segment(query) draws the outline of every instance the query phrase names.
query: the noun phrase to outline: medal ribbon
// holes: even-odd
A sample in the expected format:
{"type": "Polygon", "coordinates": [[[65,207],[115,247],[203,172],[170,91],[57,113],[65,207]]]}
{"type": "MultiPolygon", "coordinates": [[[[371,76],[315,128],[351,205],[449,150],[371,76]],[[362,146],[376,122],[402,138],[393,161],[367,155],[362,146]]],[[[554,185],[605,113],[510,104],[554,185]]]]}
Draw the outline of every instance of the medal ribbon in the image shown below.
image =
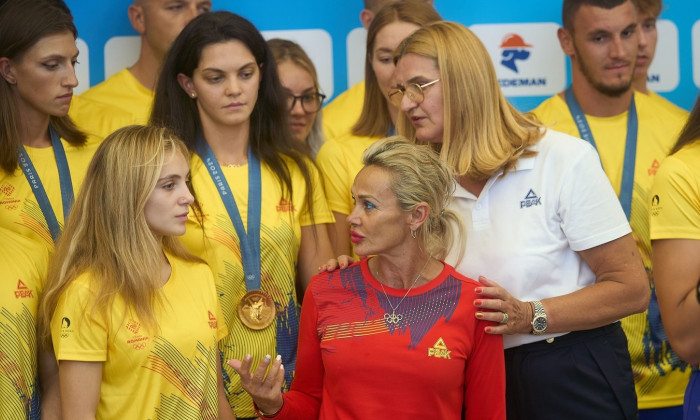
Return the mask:
{"type": "Polygon", "coordinates": [[[261,171],[259,161],[248,147],[248,176],[249,180],[248,195],[247,231],[243,224],[235,199],[221,168],[211,149],[200,134],[197,141],[197,152],[202,159],[214,183],[232,222],[239,238],[245,282],[247,291],[259,290],[261,281],[260,244],[261,191],[261,171]]]}
{"type": "MultiPolygon", "coordinates": [[[[619,197],[620,202],[628,220],[630,220],[634,180],[634,176],[636,157],[638,126],[638,119],[633,93],[628,110],[627,129],[624,157],[622,179],[619,197]]],[[[597,150],[596,144],[584,113],[575,97],[572,89],[570,86],[565,92],[565,100],[569,108],[571,114],[577,126],[581,138],[588,142],[597,150]]]]}
{"type": "MultiPolygon", "coordinates": [[[[24,147],[22,145],[17,152],[20,166],[31,187],[38,204],[45,218],[54,243],[56,243],[60,235],[61,231],[57,218],[49,200],[47,193],[31,160],[24,147]]],[[[58,135],[50,125],[49,131],[55,159],[58,171],[64,219],[64,223],[67,220],[74,200],[74,195],[71,176],[64,148],[62,143],[58,135]]]]}

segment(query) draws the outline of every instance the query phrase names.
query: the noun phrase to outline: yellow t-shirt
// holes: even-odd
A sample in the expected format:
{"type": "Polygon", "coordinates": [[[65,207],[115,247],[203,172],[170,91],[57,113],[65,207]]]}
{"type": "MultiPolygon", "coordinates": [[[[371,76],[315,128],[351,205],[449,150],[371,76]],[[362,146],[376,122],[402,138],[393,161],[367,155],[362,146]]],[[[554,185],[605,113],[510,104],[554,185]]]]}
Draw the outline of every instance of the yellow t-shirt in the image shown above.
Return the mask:
{"type": "MultiPolygon", "coordinates": [[[[670,112],[666,106],[660,106],[653,97],[635,92],[635,103],[638,116],[638,137],[630,225],[650,281],[652,296],[648,311],[621,319],[627,337],[640,410],[682,405],[684,393],[690,372],[685,363],[680,360],[670,347],[663,328],[653,287],[653,281],[649,232],[649,191],[661,163],[669,152],[685,122],[688,113],[670,112]]],[[[615,191],[620,194],[627,124],[627,111],[620,115],[607,118],[586,116],[598,149],[603,167],[615,191]]],[[[552,129],[579,137],[580,135],[566,103],[560,95],[554,95],[533,111],[542,122],[552,129]]]]}
{"type": "Polygon", "coordinates": [[[119,108],[131,115],[132,119],[131,124],[139,124],[143,125],[147,124],[149,120],[154,97],[154,93],[139,82],[132,74],[129,70],[125,68],[102,82],[83,92],[80,96],[84,98],[111,106],[119,108]]]}
{"type": "Polygon", "coordinates": [[[700,141],[696,141],[684,147],[675,154],[668,157],[661,166],[651,191],[650,234],[651,239],[667,239],[671,238],[700,240],[700,141]]]}
{"type": "Polygon", "coordinates": [[[352,128],[359,118],[361,114],[364,102],[365,82],[361,81],[338,96],[323,108],[323,132],[326,140],[335,139],[350,133],[352,128]]]}
{"type": "MultiPolygon", "coordinates": [[[[261,290],[267,292],[272,298],[277,309],[277,316],[270,326],[260,330],[252,330],[242,324],[237,313],[237,305],[247,291],[243,276],[240,243],[234,227],[209,173],[198,155],[193,155],[191,163],[192,185],[203,210],[203,227],[192,218],[182,239],[190,251],[207,261],[214,273],[224,317],[231,334],[219,343],[224,360],[235,358],[240,360],[247,354],[252,354],[254,366],[266,355],[281,355],[286,377],[285,390],[289,387],[295,369],[299,316],[298,300],[295,289],[298,257],[301,238],[301,228],[313,224],[304,198],[307,188],[300,171],[291,159],[286,159],[293,185],[293,198],[291,202],[283,197],[281,184],[266,164],[261,164],[261,221],[260,232],[261,290]]],[[[237,417],[255,417],[251,398],[241,389],[239,377],[228,365],[224,365],[224,383],[230,403],[237,417]]],[[[248,186],[248,164],[237,168],[222,167],[223,172],[231,189],[244,226],[247,226],[248,186]]],[[[322,188],[313,188],[314,224],[333,223],[334,219],[328,207],[322,188]]],[[[309,161],[313,185],[319,185],[318,174],[309,161]]]]}
{"type": "MultiPolygon", "coordinates": [[[[40,208],[30,185],[21,169],[17,169],[14,173],[10,174],[0,171],[0,229],[6,229],[30,240],[31,243],[43,244],[52,251],[54,246],[46,220],[40,208]]],[[[46,192],[61,229],[64,224],[64,219],[60,185],[53,147],[35,148],[24,146],[35,168],[46,192]]],[[[62,140],[70,171],[75,197],[84,179],[87,168],[98,145],[98,139],[90,138],[85,146],[73,146],[62,140]]]]}
{"type": "MultiPolygon", "coordinates": [[[[353,204],[351,190],[355,177],[363,167],[362,156],[366,149],[379,139],[379,137],[359,137],[348,133],[336,139],[326,141],[320,150],[316,158],[316,163],[320,171],[324,184],[329,206],[333,212],[348,215],[352,212],[353,204]]],[[[346,239],[350,244],[349,230],[346,239]]],[[[354,251],[353,257],[358,258],[354,251]]]]}
{"type": "MultiPolygon", "coordinates": [[[[685,109],[681,108],[662,96],[653,91],[649,91],[647,95],[654,103],[655,106],[663,107],[665,113],[676,116],[674,117],[683,120],[683,121],[687,120],[689,113],[685,109]]],[[[636,94],[640,94],[638,91],[636,94]]]]}
{"type": "Polygon", "coordinates": [[[103,362],[100,396],[96,415],[97,419],[195,418],[214,419],[218,417],[217,357],[219,357],[217,342],[227,334],[216,292],[211,270],[205,264],[187,262],[166,253],[172,269],[169,280],[161,289],[163,303],[154,307],[159,332],[148,331],[126,306],[120,295],[109,308],[108,320],[92,309],[99,280],[86,273],[75,279],[62,294],[51,322],[52,337],[57,360],[103,362]]]}
{"type": "Polygon", "coordinates": [[[81,96],[74,96],[69,110],[69,115],[79,129],[87,134],[98,138],[102,140],[117,129],[128,125],[133,124],[133,116],[129,113],[119,108],[91,100],[81,96]]]}
{"type": "Polygon", "coordinates": [[[2,418],[39,419],[40,407],[37,360],[36,319],[39,296],[42,290],[48,259],[48,249],[42,246],[35,246],[27,239],[5,229],[0,229],[0,264],[3,274],[3,279],[0,283],[0,397],[2,418]]]}

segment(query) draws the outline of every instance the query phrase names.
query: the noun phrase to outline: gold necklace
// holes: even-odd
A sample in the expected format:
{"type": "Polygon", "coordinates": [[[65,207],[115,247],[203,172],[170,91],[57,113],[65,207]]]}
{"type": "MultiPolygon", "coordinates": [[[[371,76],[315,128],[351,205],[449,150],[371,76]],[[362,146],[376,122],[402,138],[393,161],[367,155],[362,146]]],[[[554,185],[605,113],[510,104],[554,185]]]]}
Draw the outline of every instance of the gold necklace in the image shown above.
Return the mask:
{"type": "MultiPolygon", "coordinates": [[[[408,294],[413,288],[420,277],[422,272],[427,266],[432,257],[430,254],[424,266],[421,269],[409,288],[396,306],[395,308],[390,301],[383,285],[383,283],[379,282],[386,299],[388,303],[392,310],[391,314],[388,313],[388,310],[384,315],[384,319],[387,326],[392,325],[396,325],[403,319],[403,315],[395,313],[398,308],[408,294]]],[[[377,280],[379,280],[379,270],[377,270],[376,273],[377,280]]]]}
{"type": "Polygon", "coordinates": [[[236,168],[241,167],[247,164],[248,162],[238,164],[234,163],[226,163],[222,161],[219,161],[217,160],[220,166],[222,166],[230,168],[236,168]]]}

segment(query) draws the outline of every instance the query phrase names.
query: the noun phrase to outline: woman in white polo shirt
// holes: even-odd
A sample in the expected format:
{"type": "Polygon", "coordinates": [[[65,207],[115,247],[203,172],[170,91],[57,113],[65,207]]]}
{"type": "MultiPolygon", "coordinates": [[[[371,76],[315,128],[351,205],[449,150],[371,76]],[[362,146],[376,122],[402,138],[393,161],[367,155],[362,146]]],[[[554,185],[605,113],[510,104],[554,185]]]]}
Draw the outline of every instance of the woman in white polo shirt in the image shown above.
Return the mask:
{"type": "Polygon", "coordinates": [[[515,110],[503,96],[489,54],[476,36],[463,25],[449,22],[437,22],[422,28],[406,39],[396,51],[395,90],[389,94],[401,112],[396,126],[399,133],[420,142],[431,143],[457,174],[458,186],[451,208],[464,215],[467,229],[465,257],[460,261],[449,257],[445,260],[459,272],[483,283],[476,291],[484,298],[475,300],[476,317],[501,323],[495,327],[486,327],[488,333],[504,335],[507,383],[506,397],[508,418],[551,419],[636,418],[637,405],[626,339],[618,320],[627,315],[643,311],[649,300],[648,282],[625,216],[592,148],[583,141],[542,127],[536,120],[515,110]]]}

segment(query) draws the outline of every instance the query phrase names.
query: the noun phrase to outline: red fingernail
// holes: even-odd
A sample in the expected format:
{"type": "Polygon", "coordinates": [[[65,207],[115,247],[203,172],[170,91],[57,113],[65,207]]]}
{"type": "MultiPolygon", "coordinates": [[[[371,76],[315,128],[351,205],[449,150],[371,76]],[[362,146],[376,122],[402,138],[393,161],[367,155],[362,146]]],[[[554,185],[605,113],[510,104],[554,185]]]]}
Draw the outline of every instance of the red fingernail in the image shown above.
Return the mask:
{"type": "Polygon", "coordinates": [[[486,333],[491,333],[491,327],[486,327],[485,330],[486,333]]]}
{"type": "Polygon", "coordinates": [[[475,306],[480,306],[478,307],[482,306],[482,301],[480,300],[475,300],[474,303],[475,306]]]}
{"type": "Polygon", "coordinates": [[[484,317],[482,316],[484,316],[482,312],[476,312],[475,316],[480,319],[484,317]]]}
{"type": "Polygon", "coordinates": [[[480,294],[482,293],[483,289],[481,287],[477,287],[476,289],[475,287],[475,293],[480,294]]]}

